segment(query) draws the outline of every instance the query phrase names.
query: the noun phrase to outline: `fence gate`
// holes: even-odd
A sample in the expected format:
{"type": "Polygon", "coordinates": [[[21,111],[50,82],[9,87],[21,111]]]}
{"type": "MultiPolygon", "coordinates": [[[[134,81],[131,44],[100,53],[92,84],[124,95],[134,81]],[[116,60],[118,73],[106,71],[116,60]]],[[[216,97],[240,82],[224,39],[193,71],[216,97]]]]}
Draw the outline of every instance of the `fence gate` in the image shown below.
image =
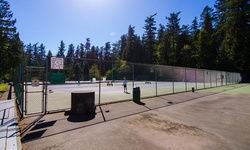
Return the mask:
{"type": "Polygon", "coordinates": [[[25,69],[24,76],[24,93],[25,104],[24,102],[25,108],[24,106],[25,115],[40,114],[44,113],[45,99],[45,90],[46,86],[45,81],[45,67],[39,67],[27,66],[23,69],[25,69]]]}

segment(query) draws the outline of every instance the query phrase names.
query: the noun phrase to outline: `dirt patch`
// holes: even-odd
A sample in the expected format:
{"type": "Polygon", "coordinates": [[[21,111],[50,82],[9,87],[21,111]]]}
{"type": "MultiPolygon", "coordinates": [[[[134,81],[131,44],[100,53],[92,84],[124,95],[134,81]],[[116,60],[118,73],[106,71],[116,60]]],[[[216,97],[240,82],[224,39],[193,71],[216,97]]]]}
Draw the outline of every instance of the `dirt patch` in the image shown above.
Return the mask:
{"type": "Polygon", "coordinates": [[[229,149],[226,145],[220,138],[215,135],[208,133],[197,127],[179,123],[169,120],[165,117],[152,113],[144,113],[133,119],[125,122],[128,123],[131,128],[137,132],[138,131],[139,131],[140,137],[144,137],[148,139],[144,140],[150,142],[158,146],[160,145],[164,147],[168,147],[168,149],[204,149],[229,149]]]}
{"type": "Polygon", "coordinates": [[[130,124],[138,125],[143,126],[143,127],[152,129],[157,130],[161,132],[165,132],[171,134],[187,134],[191,135],[200,136],[202,135],[202,130],[196,127],[178,123],[172,122],[173,121],[159,119],[156,114],[146,113],[148,114],[141,114],[140,117],[130,122],[130,124]]]}

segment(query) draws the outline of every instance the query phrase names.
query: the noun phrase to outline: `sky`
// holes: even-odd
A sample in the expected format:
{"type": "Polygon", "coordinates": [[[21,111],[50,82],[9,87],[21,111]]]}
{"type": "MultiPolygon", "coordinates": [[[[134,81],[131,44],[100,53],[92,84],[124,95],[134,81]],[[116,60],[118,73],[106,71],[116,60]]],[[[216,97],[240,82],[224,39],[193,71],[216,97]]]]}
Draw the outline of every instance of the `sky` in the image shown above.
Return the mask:
{"type": "Polygon", "coordinates": [[[134,26],[135,34],[142,36],[145,30],[143,28],[145,24],[145,19],[150,16],[156,13],[155,19],[157,29],[160,24],[166,25],[167,21],[166,17],[170,17],[170,13],[182,12],[179,16],[181,18],[180,25],[190,25],[195,17],[197,17],[199,22],[200,15],[206,5],[210,7],[214,7],[215,0],[7,0],[10,5],[10,9],[13,13],[13,18],[17,20],[16,25],[18,31],[21,39],[25,45],[30,43],[33,44],[37,43],[45,45],[46,53],[51,50],[52,54],[56,55],[61,40],[63,40],[67,50],[69,45],[73,44],[75,47],[81,43],[86,44],[86,38],[90,38],[91,46],[104,46],[106,42],[111,42],[111,44],[119,40],[122,35],[127,33],[129,25],[134,26]]]}

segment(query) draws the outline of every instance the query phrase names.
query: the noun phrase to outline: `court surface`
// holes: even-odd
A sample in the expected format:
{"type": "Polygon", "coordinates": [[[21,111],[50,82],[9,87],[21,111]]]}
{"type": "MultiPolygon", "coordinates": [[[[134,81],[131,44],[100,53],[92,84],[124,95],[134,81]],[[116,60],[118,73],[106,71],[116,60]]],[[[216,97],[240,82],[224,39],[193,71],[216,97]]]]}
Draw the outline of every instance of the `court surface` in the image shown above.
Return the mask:
{"type": "MultiPolygon", "coordinates": [[[[99,103],[103,104],[117,102],[127,100],[133,100],[133,87],[140,87],[140,96],[143,98],[153,97],[163,95],[181,92],[189,91],[193,88],[202,89],[206,88],[215,87],[217,83],[211,82],[213,83],[196,83],[186,82],[188,83],[182,82],[158,82],[150,81],[150,83],[140,82],[135,82],[129,81],[127,87],[127,92],[124,92],[124,87],[123,89],[122,81],[117,81],[113,83],[113,86],[107,86],[107,83],[86,83],[76,84],[76,82],[70,84],[54,85],[48,85],[48,92],[46,105],[47,111],[53,111],[65,109],[69,109],[71,106],[71,92],[78,91],[90,90],[95,92],[95,104],[98,105],[99,103]]],[[[27,96],[26,105],[25,107],[27,114],[37,113],[38,112],[42,112],[43,106],[42,99],[43,95],[41,92],[43,87],[41,85],[37,87],[33,87],[30,85],[25,88],[29,93],[25,95],[25,99],[27,96]]]]}

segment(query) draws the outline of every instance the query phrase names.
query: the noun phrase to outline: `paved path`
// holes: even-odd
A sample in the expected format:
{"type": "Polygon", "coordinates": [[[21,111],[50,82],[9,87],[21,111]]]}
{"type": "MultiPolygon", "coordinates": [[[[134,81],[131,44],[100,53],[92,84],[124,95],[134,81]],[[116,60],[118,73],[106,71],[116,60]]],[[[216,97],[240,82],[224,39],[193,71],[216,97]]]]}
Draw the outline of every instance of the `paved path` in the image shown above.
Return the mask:
{"type": "Polygon", "coordinates": [[[0,150],[17,150],[20,145],[18,145],[20,140],[18,137],[18,132],[17,125],[18,125],[16,116],[15,111],[15,104],[14,100],[1,100],[0,103],[0,117],[1,122],[0,129],[0,150]]]}
{"type": "MultiPolygon", "coordinates": [[[[7,89],[0,98],[0,124],[1,122],[0,129],[0,150],[21,150],[21,143],[18,131],[18,120],[16,114],[16,108],[14,99],[8,100],[7,100],[9,92],[9,88],[10,86],[8,85],[7,89]]],[[[12,98],[14,97],[14,93],[12,93],[12,98]]]]}

